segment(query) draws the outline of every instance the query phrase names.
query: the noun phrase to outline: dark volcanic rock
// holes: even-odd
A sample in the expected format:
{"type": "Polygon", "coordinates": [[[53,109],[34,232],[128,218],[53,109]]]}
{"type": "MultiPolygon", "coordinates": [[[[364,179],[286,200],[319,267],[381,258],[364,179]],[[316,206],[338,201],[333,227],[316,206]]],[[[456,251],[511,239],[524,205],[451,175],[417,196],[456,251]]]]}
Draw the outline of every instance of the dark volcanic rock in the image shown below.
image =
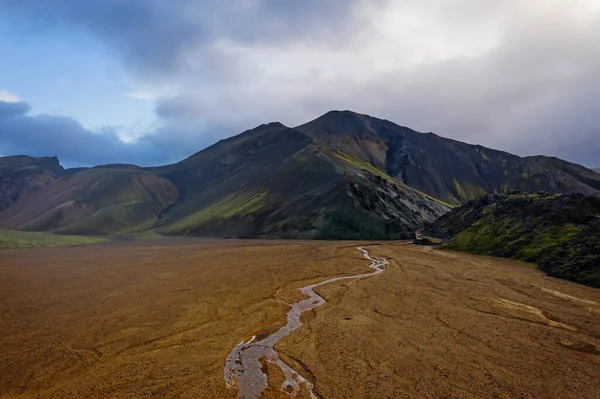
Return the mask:
{"type": "Polygon", "coordinates": [[[435,246],[440,244],[437,244],[431,240],[427,238],[418,238],[420,239],[416,239],[411,243],[415,245],[430,246],[435,246]]]}

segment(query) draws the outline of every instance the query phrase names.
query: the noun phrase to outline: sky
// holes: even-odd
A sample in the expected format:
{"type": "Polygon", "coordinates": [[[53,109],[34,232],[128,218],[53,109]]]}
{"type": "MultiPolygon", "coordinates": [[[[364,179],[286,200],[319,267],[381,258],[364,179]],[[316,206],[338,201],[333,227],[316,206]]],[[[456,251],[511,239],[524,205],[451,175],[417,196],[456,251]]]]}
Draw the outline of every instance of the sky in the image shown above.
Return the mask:
{"type": "Polygon", "coordinates": [[[414,129],[522,155],[553,155],[588,166],[600,166],[600,28],[600,0],[169,0],[0,0],[0,155],[58,156],[65,166],[83,166],[122,162],[148,166],[178,161],[221,139],[274,120],[295,127],[334,109],[354,111],[389,120],[414,129]]]}

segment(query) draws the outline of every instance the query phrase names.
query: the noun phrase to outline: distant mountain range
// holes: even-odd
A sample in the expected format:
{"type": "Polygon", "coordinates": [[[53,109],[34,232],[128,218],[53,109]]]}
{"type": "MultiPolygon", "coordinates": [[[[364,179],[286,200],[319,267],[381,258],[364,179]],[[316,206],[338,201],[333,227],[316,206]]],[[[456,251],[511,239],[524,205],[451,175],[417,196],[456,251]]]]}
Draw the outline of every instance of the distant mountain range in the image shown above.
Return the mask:
{"type": "Polygon", "coordinates": [[[229,237],[254,237],[376,239],[407,238],[416,230],[466,201],[488,193],[524,192],[579,193],[590,196],[600,196],[600,175],[579,165],[551,157],[520,157],[508,153],[444,138],[431,133],[420,133],[387,121],[348,111],[333,111],[293,129],[276,122],[260,126],[219,142],[174,165],[146,168],[124,164],[64,170],[56,158],[37,158],[18,156],[0,158],[0,228],[79,234],[121,235],[152,231],[160,234],[229,237]]]}

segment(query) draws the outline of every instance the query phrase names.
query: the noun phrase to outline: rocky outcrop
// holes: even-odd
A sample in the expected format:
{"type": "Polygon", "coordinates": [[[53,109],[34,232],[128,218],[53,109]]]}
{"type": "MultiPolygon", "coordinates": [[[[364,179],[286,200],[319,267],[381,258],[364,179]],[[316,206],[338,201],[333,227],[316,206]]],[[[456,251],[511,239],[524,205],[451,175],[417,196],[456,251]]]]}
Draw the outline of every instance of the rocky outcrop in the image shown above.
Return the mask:
{"type": "Polygon", "coordinates": [[[372,213],[383,219],[400,221],[412,232],[423,227],[424,223],[431,223],[449,210],[449,208],[409,188],[392,182],[376,175],[366,176],[362,182],[352,180],[348,185],[348,193],[354,200],[356,208],[372,213]]]}
{"type": "Polygon", "coordinates": [[[33,193],[64,175],[65,171],[56,157],[48,157],[36,158],[25,156],[0,157],[0,212],[13,204],[25,195],[33,193]]]}

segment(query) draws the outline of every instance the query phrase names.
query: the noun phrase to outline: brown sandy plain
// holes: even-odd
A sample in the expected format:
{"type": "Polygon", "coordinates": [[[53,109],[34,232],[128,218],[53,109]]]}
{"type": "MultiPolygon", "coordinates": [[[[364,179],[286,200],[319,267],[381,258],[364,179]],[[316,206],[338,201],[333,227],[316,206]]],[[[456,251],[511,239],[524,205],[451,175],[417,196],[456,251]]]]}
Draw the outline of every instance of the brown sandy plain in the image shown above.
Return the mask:
{"type": "MultiPolygon", "coordinates": [[[[334,276],[369,271],[367,262],[350,242],[260,241],[161,239],[71,247],[0,251],[0,398],[236,398],[236,391],[226,389],[223,373],[225,359],[235,345],[255,334],[262,337],[284,322],[287,306],[272,300],[279,289],[285,299],[298,298],[296,288],[334,276]]],[[[512,261],[444,252],[397,242],[369,248],[370,254],[387,258],[390,262],[385,273],[365,279],[338,282],[316,289],[328,302],[305,316],[305,324],[275,346],[282,358],[314,383],[321,398],[600,398],[600,290],[546,277],[532,266],[512,261]]],[[[277,390],[284,377],[275,366],[269,365],[267,398],[288,397],[277,390]]]]}

